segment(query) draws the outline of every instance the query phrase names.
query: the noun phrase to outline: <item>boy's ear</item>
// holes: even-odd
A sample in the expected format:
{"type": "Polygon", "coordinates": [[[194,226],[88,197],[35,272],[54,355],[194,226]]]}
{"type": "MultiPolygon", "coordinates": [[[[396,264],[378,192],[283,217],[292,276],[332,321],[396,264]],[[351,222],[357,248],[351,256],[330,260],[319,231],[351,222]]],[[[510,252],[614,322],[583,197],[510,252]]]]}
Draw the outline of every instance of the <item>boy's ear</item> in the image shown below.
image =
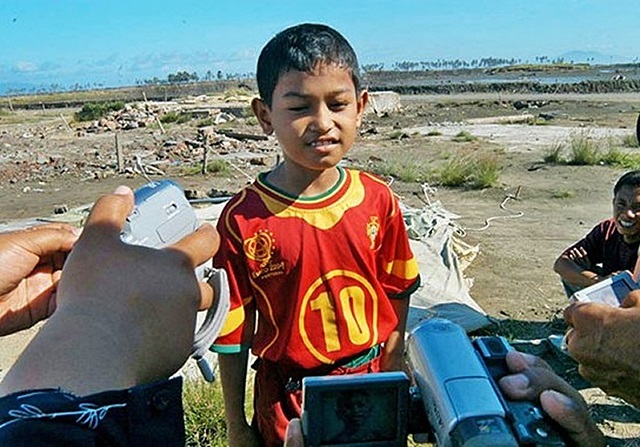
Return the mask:
{"type": "Polygon", "coordinates": [[[258,120],[263,131],[267,135],[271,135],[273,132],[273,127],[271,122],[270,111],[269,107],[262,99],[258,98],[254,98],[251,103],[251,106],[254,114],[258,120]]]}
{"type": "Polygon", "coordinates": [[[368,103],[369,99],[368,90],[363,90],[359,95],[357,101],[357,121],[356,125],[359,127],[361,124],[363,115],[368,103]]]}

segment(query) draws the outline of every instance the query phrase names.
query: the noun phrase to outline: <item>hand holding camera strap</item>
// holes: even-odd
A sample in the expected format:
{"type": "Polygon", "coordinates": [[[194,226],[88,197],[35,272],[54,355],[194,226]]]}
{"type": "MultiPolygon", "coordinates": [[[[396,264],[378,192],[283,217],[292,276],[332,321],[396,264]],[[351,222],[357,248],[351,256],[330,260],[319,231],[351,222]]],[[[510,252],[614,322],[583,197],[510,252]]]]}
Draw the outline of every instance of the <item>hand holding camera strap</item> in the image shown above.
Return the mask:
{"type": "Polygon", "coordinates": [[[226,271],[222,269],[211,269],[207,282],[211,285],[214,291],[214,302],[211,308],[207,312],[205,319],[202,325],[196,332],[191,357],[196,360],[198,366],[205,379],[209,382],[213,382],[215,378],[212,368],[205,356],[211,346],[220,332],[228,314],[230,307],[229,289],[226,271]]]}

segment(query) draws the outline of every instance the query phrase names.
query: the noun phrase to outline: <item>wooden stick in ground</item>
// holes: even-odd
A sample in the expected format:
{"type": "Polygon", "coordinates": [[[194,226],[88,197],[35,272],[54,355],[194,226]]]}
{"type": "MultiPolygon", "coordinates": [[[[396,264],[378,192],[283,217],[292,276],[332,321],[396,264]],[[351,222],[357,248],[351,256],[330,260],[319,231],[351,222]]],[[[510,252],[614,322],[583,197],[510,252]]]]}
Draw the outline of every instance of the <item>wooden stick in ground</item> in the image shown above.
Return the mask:
{"type": "Polygon", "coordinates": [[[202,168],[202,174],[207,174],[208,156],[208,145],[205,144],[203,147],[203,151],[202,168]]]}
{"type": "Polygon", "coordinates": [[[118,138],[118,134],[116,131],[115,136],[115,147],[116,151],[117,167],[117,172],[122,174],[123,170],[123,156],[122,151],[119,144],[118,138]]]}
{"type": "Polygon", "coordinates": [[[72,132],[72,128],[71,128],[62,114],[61,112],[59,115],[67,130],[71,132],[72,132]]]}
{"type": "Polygon", "coordinates": [[[162,134],[165,134],[166,132],[162,124],[162,123],[157,115],[155,115],[155,119],[157,123],[158,124],[162,134]]]}

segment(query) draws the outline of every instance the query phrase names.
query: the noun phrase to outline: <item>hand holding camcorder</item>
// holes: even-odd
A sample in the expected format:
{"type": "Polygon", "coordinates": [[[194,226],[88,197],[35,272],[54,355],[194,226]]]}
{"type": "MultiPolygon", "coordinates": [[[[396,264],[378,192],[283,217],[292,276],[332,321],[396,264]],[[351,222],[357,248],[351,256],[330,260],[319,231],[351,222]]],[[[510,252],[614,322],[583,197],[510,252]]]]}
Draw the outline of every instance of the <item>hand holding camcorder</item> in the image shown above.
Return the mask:
{"type": "MultiPolygon", "coordinates": [[[[160,249],[176,242],[198,229],[199,223],[196,215],[179,185],[170,180],[163,180],[149,183],[134,191],[135,200],[134,208],[127,218],[121,236],[122,241],[128,244],[160,249]]],[[[214,304],[206,313],[204,320],[195,334],[192,355],[205,379],[210,382],[214,380],[214,375],[204,355],[219,333],[230,307],[228,283],[226,273],[223,269],[212,269],[207,263],[197,267],[195,272],[199,281],[207,280],[214,290],[214,304]]]]}
{"type": "Polygon", "coordinates": [[[472,342],[460,326],[448,320],[433,318],[423,322],[412,331],[407,342],[407,352],[414,383],[412,387],[406,373],[391,372],[349,376],[310,377],[303,379],[303,399],[302,426],[306,446],[394,447],[407,445],[407,433],[430,433],[439,447],[469,447],[566,446],[562,431],[533,402],[507,400],[497,385],[498,380],[509,373],[505,359],[507,352],[512,349],[504,338],[495,336],[477,337],[472,342]]]}

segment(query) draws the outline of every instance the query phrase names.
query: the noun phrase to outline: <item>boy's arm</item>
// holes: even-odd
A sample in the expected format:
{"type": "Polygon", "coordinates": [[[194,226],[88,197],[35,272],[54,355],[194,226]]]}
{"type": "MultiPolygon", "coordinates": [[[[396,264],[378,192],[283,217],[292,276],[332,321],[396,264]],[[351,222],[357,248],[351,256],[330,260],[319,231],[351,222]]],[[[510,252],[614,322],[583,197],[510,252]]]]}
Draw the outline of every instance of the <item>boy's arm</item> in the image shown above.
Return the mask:
{"type": "Polygon", "coordinates": [[[404,345],[406,324],[409,306],[409,296],[401,298],[390,299],[393,308],[398,320],[396,327],[391,333],[382,351],[380,365],[382,371],[402,371],[405,369],[404,352],[404,345]]]}
{"type": "Polygon", "coordinates": [[[589,262],[588,256],[584,248],[579,246],[568,250],[559,256],[555,262],[553,267],[555,272],[564,280],[569,283],[576,286],[585,287],[592,285],[604,279],[595,272],[588,268],[589,262]]]}
{"type": "Polygon", "coordinates": [[[236,354],[218,354],[218,361],[224,400],[229,445],[232,447],[237,446],[259,446],[259,437],[247,422],[244,408],[245,402],[247,367],[248,356],[249,350],[236,354]]]}

